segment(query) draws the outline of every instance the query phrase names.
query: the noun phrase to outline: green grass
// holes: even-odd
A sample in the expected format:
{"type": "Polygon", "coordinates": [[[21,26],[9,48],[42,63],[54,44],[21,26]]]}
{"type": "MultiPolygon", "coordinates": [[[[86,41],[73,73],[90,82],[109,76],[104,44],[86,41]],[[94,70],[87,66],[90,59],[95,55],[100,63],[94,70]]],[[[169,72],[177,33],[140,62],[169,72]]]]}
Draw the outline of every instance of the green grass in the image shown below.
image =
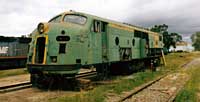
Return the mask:
{"type": "Polygon", "coordinates": [[[200,56],[200,53],[172,53],[166,56],[166,60],[167,66],[165,66],[166,69],[173,70],[177,70],[177,68],[178,68],[182,65],[189,61],[191,61],[191,60],[200,56]]]}
{"type": "Polygon", "coordinates": [[[200,66],[196,66],[196,67],[191,68],[187,70],[187,73],[191,76],[189,81],[187,82],[185,86],[178,94],[175,100],[175,102],[198,102],[198,101],[197,97],[198,99],[197,93],[199,93],[200,95],[200,73],[199,75],[200,70],[200,66]]]}
{"type": "Polygon", "coordinates": [[[166,73],[166,71],[170,71],[174,72],[181,68],[180,67],[180,66],[189,61],[197,57],[198,56],[200,56],[200,53],[173,53],[166,56],[167,65],[165,67],[161,67],[161,70],[156,72],[154,72],[148,71],[135,73],[131,76],[134,78],[124,78],[123,76],[119,76],[112,80],[117,82],[119,83],[117,83],[106,85],[101,85],[97,86],[92,90],[84,92],[80,92],[80,94],[77,94],[73,96],[67,96],[61,97],[54,99],[48,101],[57,102],[104,102],[108,93],[112,93],[117,95],[122,93],[123,92],[129,91],[135,88],[136,87],[141,85],[156,78],[157,77],[166,73]]]}
{"type": "Polygon", "coordinates": [[[23,74],[27,74],[28,73],[26,69],[27,68],[22,68],[20,69],[15,69],[5,70],[1,70],[0,73],[0,78],[11,76],[13,76],[23,74]]]}

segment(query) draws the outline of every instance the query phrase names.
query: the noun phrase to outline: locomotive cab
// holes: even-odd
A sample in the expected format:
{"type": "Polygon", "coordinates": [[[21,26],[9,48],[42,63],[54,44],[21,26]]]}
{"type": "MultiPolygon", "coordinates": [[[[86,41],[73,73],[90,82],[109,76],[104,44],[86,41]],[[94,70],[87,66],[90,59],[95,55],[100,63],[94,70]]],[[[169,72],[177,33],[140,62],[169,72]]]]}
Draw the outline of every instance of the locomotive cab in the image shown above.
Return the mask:
{"type": "Polygon", "coordinates": [[[36,74],[40,73],[45,74],[45,73],[50,74],[57,74],[65,76],[73,76],[78,73],[79,70],[81,66],[81,63],[83,63],[82,57],[87,51],[81,49],[87,46],[87,36],[88,30],[90,26],[90,22],[89,18],[82,14],[73,12],[66,12],[68,13],[63,13],[57,16],[52,19],[47,23],[39,23],[37,27],[38,28],[34,30],[32,34],[32,41],[30,44],[30,50],[28,56],[28,60],[27,65],[28,69],[31,74],[36,74]]]}

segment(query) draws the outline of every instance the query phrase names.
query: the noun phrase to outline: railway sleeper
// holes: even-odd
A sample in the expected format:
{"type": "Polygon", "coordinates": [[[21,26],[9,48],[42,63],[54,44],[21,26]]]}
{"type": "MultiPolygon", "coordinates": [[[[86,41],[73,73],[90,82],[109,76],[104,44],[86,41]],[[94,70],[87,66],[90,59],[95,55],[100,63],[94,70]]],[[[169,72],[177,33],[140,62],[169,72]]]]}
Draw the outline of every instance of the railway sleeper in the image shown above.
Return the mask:
{"type": "Polygon", "coordinates": [[[40,89],[49,90],[69,90],[73,91],[76,90],[74,91],[85,90],[89,90],[93,88],[92,84],[90,79],[78,78],[73,78],[69,79],[64,77],[58,76],[49,76],[42,74],[44,75],[40,74],[32,74],[31,77],[31,82],[33,87],[36,87],[40,89]]]}

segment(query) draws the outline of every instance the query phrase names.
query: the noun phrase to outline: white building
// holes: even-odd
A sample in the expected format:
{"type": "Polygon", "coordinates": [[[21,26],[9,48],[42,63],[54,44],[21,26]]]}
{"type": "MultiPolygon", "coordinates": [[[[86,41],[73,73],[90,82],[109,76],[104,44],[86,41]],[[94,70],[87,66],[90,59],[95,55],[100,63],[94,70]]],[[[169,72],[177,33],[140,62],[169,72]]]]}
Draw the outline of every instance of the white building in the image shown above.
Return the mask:
{"type": "Polygon", "coordinates": [[[169,50],[171,52],[189,52],[194,51],[194,47],[191,46],[193,45],[189,43],[184,41],[181,41],[176,43],[176,47],[175,49],[172,45],[169,50]]]}

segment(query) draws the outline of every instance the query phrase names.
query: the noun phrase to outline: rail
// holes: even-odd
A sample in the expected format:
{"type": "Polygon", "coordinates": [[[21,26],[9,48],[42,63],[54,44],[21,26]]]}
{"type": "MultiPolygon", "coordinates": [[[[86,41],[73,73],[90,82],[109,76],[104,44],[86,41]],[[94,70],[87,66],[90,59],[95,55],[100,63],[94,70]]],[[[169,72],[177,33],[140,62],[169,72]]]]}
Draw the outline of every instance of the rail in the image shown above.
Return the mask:
{"type": "Polygon", "coordinates": [[[122,102],[129,98],[130,98],[134,95],[138,93],[152,85],[157,82],[169,74],[164,74],[166,75],[163,75],[159,77],[154,80],[144,84],[142,86],[138,87],[125,96],[121,98],[117,101],[115,102],[122,102]]]}
{"type": "Polygon", "coordinates": [[[10,92],[11,91],[15,91],[27,88],[29,88],[33,85],[29,82],[22,82],[20,83],[11,85],[5,86],[0,87],[0,93],[10,92]]]}

